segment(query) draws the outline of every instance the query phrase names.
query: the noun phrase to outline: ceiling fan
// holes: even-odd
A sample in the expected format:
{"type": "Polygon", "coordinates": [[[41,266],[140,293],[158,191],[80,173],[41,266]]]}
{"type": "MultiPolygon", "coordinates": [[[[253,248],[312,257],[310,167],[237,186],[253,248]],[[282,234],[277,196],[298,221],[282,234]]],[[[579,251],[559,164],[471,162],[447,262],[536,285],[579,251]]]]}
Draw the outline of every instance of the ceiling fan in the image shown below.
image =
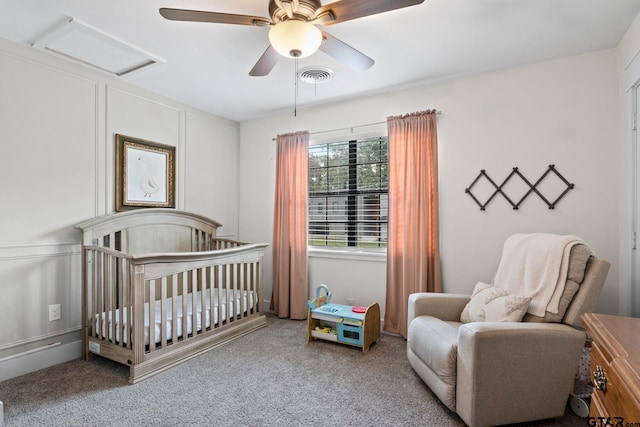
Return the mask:
{"type": "Polygon", "coordinates": [[[255,16],[193,10],[162,8],[158,11],[163,17],[170,20],[270,27],[269,36],[270,44],[250,72],[250,76],[264,76],[269,74],[276,64],[280,55],[291,58],[301,58],[311,55],[319,49],[341,62],[356,72],[367,70],[374,64],[374,60],[326,32],[319,29],[316,25],[330,25],[406,7],[421,4],[425,0],[341,0],[322,6],[320,0],[269,0],[268,8],[271,19],[255,16]]]}

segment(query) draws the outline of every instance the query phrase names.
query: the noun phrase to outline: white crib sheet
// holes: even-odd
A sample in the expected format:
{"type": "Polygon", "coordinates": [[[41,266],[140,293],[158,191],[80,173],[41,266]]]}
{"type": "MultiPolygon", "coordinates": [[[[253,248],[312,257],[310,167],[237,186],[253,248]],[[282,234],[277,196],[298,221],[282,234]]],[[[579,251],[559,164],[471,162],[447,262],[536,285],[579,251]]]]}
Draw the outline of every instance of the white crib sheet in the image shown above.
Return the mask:
{"type": "MultiPolygon", "coordinates": [[[[254,292],[242,291],[232,291],[235,295],[236,306],[235,315],[239,315],[243,309],[248,310],[253,309],[254,292]],[[247,305],[247,295],[249,300],[247,305]]],[[[213,325],[218,325],[218,307],[221,307],[222,321],[227,319],[226,306],[229,301],[226,297],[226,289],[221,289],[220,294],[222,301],[218,305],[218,292],[214,289],[213,325]]],[[[157,344],[161,342],[162,309],[160,300],[156,300],[155,305],[154,339],[157,344]]],[[[165,303],[167,316],[166,321],[167,340],[173,339],[172,322],[173,318],[172,311],[172,298],[167,298],[165,303]]],[[[108,321],[105,321],[106,313],[102,312],[102,337],[106,336],[108,331],[108,339],[112,341],[112,311],[108,311],[108,321]]],[[[182,337],[183,328],[182,295],[176,299],[177,311],[177,338],[182,337]]],[[[197,305],[196,322],[197,332],[202,330],[202,304],[201,291],[197,291],[197,305]]],[[[145,345],[149,344],[150,329],[149,314],[149,303],[145,303],[144,309],[145,321],[144,335],[145,345]]],[[[205,329],[211,327],[210,289],[206,289],[205,329]]],[[[187,333],[192,334],[192,313],[192,294],[187,295],[187,333]]],[[[120,342],[120,323],[119,309],[115,309],[116,323],[116,342],[120,342]]],[[[123,327],[127,328],[127,307],[123,308],[123,327]]],[[[95,330],[99,329],[98,321],[100,314],[95,315],[95,330]]],[[[126,334],[124,340],[125,345],[127,341],[126,334]]]]}

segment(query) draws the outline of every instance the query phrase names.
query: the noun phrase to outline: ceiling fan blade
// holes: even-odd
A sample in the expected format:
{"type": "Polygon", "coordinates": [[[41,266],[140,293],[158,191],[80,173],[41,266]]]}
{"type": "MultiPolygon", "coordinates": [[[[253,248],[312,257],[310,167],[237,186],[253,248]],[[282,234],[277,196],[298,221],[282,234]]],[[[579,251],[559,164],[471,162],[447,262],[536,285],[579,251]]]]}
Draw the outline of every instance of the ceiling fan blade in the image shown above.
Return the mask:
{"type": "Polygon", "coordinates": [[[323,32],[324,41],[321,45],[319,49],[331,56],[350,68],[354,71],[359,72],[365,71],[374,65],[375,61],[357,50],[326,32],[323,32]]]}
{"type": "Polygon", "coordinates": [[[268,75],[278,62],[280,55],[270,44],[269,46],[257,62],[249,73],[250,76],[264,76],[268,75]]]}
{"type": "Polygon", "coordinates": [[[230,24],[249,25],[271,25],[271,21],[265,18],[253,16],[222,13],[192,10],[165,8],[160,8],[159,11],[162,16],[168,20],[197,22],[230,24]]]}
{"type": "Polygon", "coordinates": [[[340,0],[321,7],[316,11],[316,16],[326,15],[333,15],[333,20],[326,19],[321,23],[324,25],[331,25],[363,17],[421,4],[425,0],[340,0]]]}

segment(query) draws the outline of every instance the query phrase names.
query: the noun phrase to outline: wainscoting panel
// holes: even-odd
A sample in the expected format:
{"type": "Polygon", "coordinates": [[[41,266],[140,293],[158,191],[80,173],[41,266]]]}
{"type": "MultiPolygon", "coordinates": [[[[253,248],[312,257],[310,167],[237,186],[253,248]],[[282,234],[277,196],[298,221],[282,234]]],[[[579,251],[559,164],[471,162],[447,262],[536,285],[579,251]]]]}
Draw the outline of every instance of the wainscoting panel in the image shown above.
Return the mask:
{"type": "Polygon", "coordinates": [[[0,66],[2,81],[0,85],[0,136],[4,155],[0,156],[0,181],[2,185],[2,202],[3,208],[0,212],[0,244],[15,242],[46,240],[65,241],[77,237],[72,225],[96,214],[96,186],[95,163],[96,158],[98,83],[90,79],[8,54],[0,50],[0,66]]]}
{"type": "Polygon", "coordinates": [[[184,192],[181,187],[184,173],[183,168],[184,146],[180,136],[182,132],[182,110],[177,106],[135,93],[135,92],[107,85],[106,92],[107,104],[106,133],[106,173],[108,177],[107,198],[112,211],[115,209],[115,135],[119,134],[176,147],[175,161],[176,165],[176,208],[182,208],[183,204],[184,192]]]}
{"type": "Polygon", "coordinates": [[[221,223],[222,227],[218,231],[218,235],[226,237],[236,236],[238,232],[237,222],[238,198],[238,166],[239,146],[238,127],[237,123],[213,118],[209,116],[186,112],[186,164],[185,168],[186,198],[185,209],[210,217],[221,223]]]}
{"type": "MultiPolygon", "coordinates": [[[[36,357],[54,364],[70,359],[57,360],[47,353],[54,348],[56,352],[80,340],[81,314],[81,244],[71,243],[30,243],[0,246],[0,292],[3,296],[0,300],[0,325],[9,325],[0,329],[0,371],[12,376],[20,371],[29,372],[36,369],[28,364],[16,372],[16,363],[36,357]],[[61,316],[59,320],[49,321],[49,305],[60,304],[61,316]],[[12,370],[4,369],[5,363],[11,363],[12,370]]],[[[80,351],[74,357],[80,357],[80,351]]]]}
{"type": "MultiPolygon", "coordinates": [[[[0,39],[0,138],[4,154],[0,158],[0,175],[2,202],[0,213],[0,380],[43,368],[41,363],[58,364],[80,356],[81,299],[81,233],[74,228],[78,222],[114,211],[115,133],[122,134],[176,146],[177,184],[177,208],[184,209],[187,195],[196,199],[193,204],[203,209],[202,214],[219,220],[211,206],[225,206],[223,234],[237,234],[237,164],[238,124],[194,109],[181,103],[135,87],[120,79],[111,77],[23,45],[0,39]],[[191,184],[187,191],[185,177],[189,156],[208,155],[210,144],[223,144],[216,152],[216,164],[232,177],[233,187],[217,183],[215,188],[199,184],[196,176],[190,175],[191,184]],[[61,320],[48,321],[49,305],[61,304],[61,320]],[[193,132],[186,132],[186,112],[198,117],[191,121],[196,127],[193,132]]],[[[205,176],[222,177],[218,170],[208,170],[205,176]]]]}

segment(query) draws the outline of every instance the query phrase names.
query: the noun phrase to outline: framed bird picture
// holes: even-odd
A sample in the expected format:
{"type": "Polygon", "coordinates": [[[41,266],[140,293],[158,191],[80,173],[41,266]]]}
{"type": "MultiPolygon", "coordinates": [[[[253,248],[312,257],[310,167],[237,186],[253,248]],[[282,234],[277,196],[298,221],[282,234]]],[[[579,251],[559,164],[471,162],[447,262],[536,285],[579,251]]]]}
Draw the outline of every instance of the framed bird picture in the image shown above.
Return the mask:
{"type": "Polygon", "coordinates": [[[116,211],[121,211],[146,207],[158,207],[175,208],[175,147],[128,136],[116,134],[116,160],[115,187],[116,201],[115,205],[116,211]]]}

